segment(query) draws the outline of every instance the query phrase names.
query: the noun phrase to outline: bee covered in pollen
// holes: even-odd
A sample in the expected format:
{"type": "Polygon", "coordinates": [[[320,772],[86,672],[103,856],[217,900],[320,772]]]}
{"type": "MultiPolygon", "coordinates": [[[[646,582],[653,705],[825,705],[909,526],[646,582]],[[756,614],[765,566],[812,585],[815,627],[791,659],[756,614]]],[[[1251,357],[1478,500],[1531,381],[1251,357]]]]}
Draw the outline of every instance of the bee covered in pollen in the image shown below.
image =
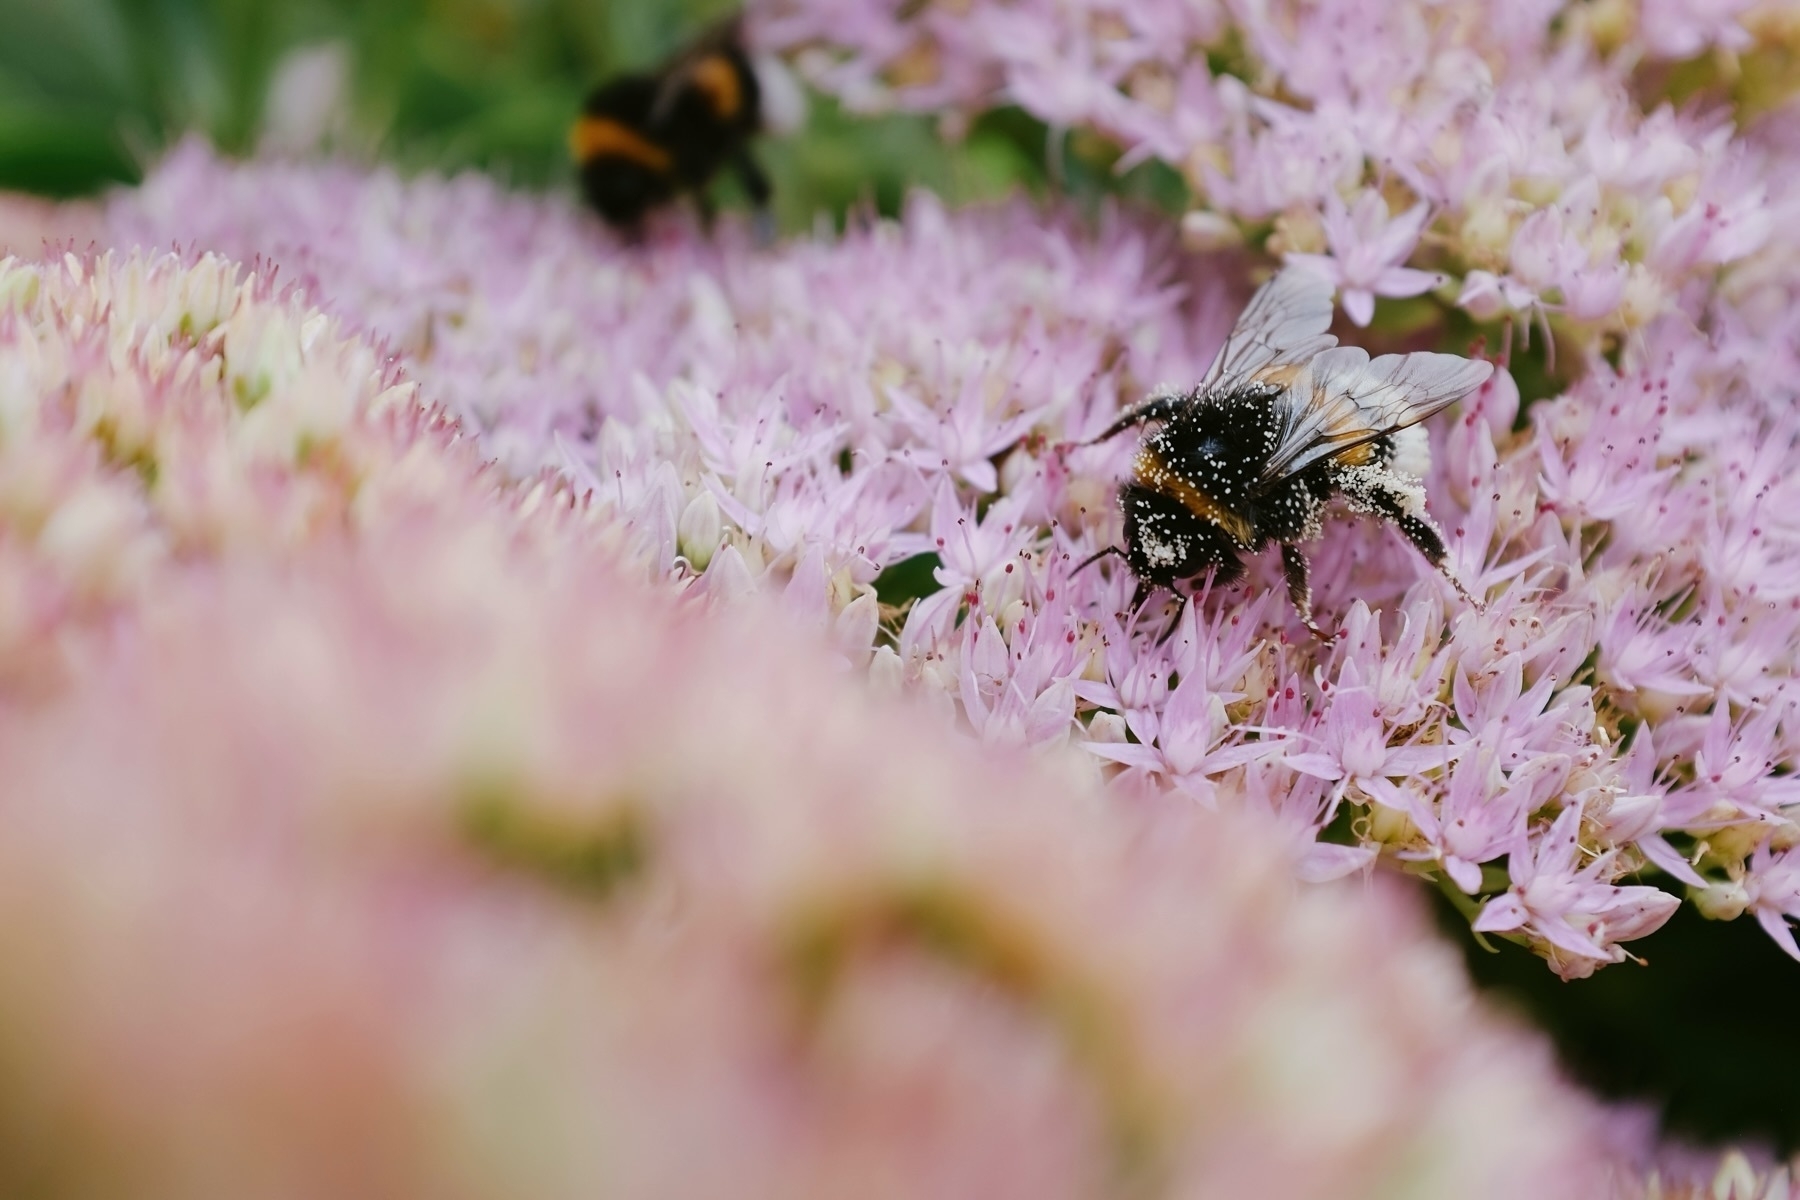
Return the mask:
{"type": "Polygon", "coordinates": [[[1296,544],[1318,537],[1327,503],[1341,495],[1352,511],[1386,519],[1472,603],[1446,567],[1445,540],[1426,510],[1422,478],[1430,462],[1427,438],[1419,423],[1481,386],[1494,371],[1491,363],[1436,352],[1370,357],[1360,348],[1338,345],[1331,333],[1333,284],[1310,270],[1289,266],[1258,290],[1199,384],[1189,390],[1159,389],[1086,444],[1095,444],[1137,426],[1157,426],[1141,439],[1129,480],[1120,487],[1125,546],[1103,549],[1088,562],[1110,554],[1124,557],[1138,582],[1134,611],[1155,587],[1167,588],[1186,604],[1177,584],[1210,573],[1213,584],[1231,584],[1244,574],[1243,557],[1278,543],[1290,598],[1301,619],[1316,636],[1327,638],[1313,620],[1308,562],[1296,544]]]}
{"type": "Polygon", "coordinates": [[[618,76],[591,91],[570,134],[570,147],[585,198],[610,224],[629,232],[636,231],[647,214],[684,194],[693,195],[708,219],[712,210],[703,190],[721,168],[730,168],[761,215],[773,191],[767,177],[750,153],[750,140],[768,124],[781,129],[799,123],[796,107],[805,105],[795,82],[772,64],[754,60],[743,44],[740,21],[733,19],[711,30],[653,72],[618,76]]]}

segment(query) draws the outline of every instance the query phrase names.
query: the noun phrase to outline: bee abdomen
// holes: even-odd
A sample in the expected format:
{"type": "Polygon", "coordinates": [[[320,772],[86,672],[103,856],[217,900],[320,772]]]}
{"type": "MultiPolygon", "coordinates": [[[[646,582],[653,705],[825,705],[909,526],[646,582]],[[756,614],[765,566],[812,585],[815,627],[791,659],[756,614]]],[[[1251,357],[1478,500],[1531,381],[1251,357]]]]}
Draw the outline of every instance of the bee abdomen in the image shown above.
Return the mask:
{"type": "Polygon", "coordinates": [[[1387,446],[1382,460],[1391,472],[1414,480],[1422,480],[1430,469],[1430,450],[1429,439],[1422,425],[1414,425],[1394,432],[1381,439],[1387,446]]]}

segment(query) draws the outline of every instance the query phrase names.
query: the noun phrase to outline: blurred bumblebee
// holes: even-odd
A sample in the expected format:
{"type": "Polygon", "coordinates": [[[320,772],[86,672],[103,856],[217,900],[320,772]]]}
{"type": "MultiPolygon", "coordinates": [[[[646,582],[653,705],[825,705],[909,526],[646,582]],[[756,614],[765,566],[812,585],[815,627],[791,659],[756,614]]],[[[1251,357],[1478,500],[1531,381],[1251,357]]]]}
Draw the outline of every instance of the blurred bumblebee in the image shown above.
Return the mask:
{"type": "Polygon", "coordinates": [[[743,45],[739,22],[733,19],[709,32],[652,73],[624,75],[601,84],[590,93],[570,134],[570,147],[586,200],[612,225],[634,232],[649,212],[686,193],[694,196],[709,221],[712,210],[703,190],[720,169],[729,166],[760,213],[765,211],[772,191],[768,179],[750,153],[749,141],[769,123],[780,129],[797,122],[793,109],[801,103],[798,87],[772,63],[754,62],[743,45]]]}
{"type": "Polygon", "coordinates": [[[1316,636],[1327,637],[1313,621],[1308,561],[1295,544],[1318,537],[1327,503],[1342,495],[1352,510],[1386,519],[1472,603],[1447,568],[1443,536],[1426,511],[1422,478],[1429,465],[1429,446],[1421,422],[1484,384],[1493,365],[1448,354],[1416,353],[1375,358],[1356,347],[1338,346],[1330,333],[1333,285],[1313,272],[1290,266],[1257,291],[1200,383],[1187,391],[1160,389],[1085,445],[1104,441],[1131,427],[1157,426],[1140,441],[1130,478],[1120,489],[1125,546],[1105,548],[1088,562],[1110,554],[1124,557],[1138,582],[1134,611],[1155,587],[1169,588],[1185,604],[1176,584],[1211,572],[1213,584],[1231,584],[1244,574],[1243,557],[1279,543],[1289,596],[1301,619],[1316,636]]]}

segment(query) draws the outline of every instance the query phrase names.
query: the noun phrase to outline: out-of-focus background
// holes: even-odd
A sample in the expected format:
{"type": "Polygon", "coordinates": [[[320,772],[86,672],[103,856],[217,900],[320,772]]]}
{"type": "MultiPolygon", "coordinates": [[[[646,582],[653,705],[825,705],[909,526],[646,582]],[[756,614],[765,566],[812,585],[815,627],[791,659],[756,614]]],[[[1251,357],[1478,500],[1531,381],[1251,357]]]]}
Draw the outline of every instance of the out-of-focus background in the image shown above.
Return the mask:
{"type": "MultiPolygon", "coordinates": [[[[199,131],[228,153],[248,154],[325,120],[325,149],[415,170],[481,169],[524,188],[567,187],[566,129],[586,89],[613,72],[650,68],[736,6],[731,0],[0,0],[0,188],[61,197],[83,195],[135,180],[176,137],[199,131]],[[337,84],[344,111],[324,117],[305,111],[337,84]]],[[[936,118],[909,114],[852,117],[815,94],[805,127],[794,137],[766,139],[758,152],[778,184],[775,214],[783,229],[805,228],[821,212],[839,215],[860,204],[891,213],[910,186],[924,186],[958,203],[1047,184],[1046,130],[1017,111],[984,116],[954,140],[941,137],[936,118]]],[[[1079,195],[1123,191],[1179,205],[1181,182],[1163,167],[1141,168],[1120,179],[1109,169],[1114,150],[1079,139],[1056,157],[1062,189],[1079,195]]],[[[716,196],[725,207],[738,202],[729,180],[720,180],[716,196]]]]}

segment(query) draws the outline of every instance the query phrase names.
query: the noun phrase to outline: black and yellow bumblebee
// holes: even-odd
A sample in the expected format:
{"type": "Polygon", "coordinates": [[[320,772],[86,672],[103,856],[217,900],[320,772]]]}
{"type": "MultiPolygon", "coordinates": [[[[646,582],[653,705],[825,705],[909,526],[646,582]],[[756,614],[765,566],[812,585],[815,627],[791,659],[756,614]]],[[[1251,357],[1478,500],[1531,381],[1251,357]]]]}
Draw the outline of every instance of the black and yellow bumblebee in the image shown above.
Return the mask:
{"type": "Polygon", "coordinates": [[[612,225],[628,231],[637,231],[647,213],[685,194],[693,195],[709,220],[712,212],[703,190],[721,168],[731,167],[757,210],[765,209],[772,191],[767,177],[750,153],[750,141],[764,126],[764,86],[742,40],[740,22],[733,20],[714,28],[653,72],[623,75],[601,84],[590,93],[570,134],[570,147],[586,200],[612,225]]]}
{"type": "Polygon", "coordinates": [[[1257,291],[1199,384],[1187,390],[1159,389],[1086,444],[1101,442],[1129,428],[1155,424],[1139,445],[1130,479],[1120,488],[1125,547],[1109,547],[1093,557],[1121,555],[1138,580],[1135,611],[1157,586],[1174,592],[1180,606],[1187,598],[1175,585],[1210,573],[1212,584],[1231,584],[1244,573],[1243,556],[1279,544],[1291,601],[1309,630],[1326,638],[1313,619],[1308,562],[1296,544],[1318,537],[1327,503],[1341,495],[1352,510],[1386,519],[1465,596],[1467,592],[1447,570],[1443,536],[1426,511],[1422,478],[1429,465],[1429,446],[1421,422],[1484,384],[1493,364],[1435,352],[1370,357],[1360,348],[1338,345],[1330,332],[1334,291],[1331,281],[1303,267],[1288,267],[1257,291]]]}

